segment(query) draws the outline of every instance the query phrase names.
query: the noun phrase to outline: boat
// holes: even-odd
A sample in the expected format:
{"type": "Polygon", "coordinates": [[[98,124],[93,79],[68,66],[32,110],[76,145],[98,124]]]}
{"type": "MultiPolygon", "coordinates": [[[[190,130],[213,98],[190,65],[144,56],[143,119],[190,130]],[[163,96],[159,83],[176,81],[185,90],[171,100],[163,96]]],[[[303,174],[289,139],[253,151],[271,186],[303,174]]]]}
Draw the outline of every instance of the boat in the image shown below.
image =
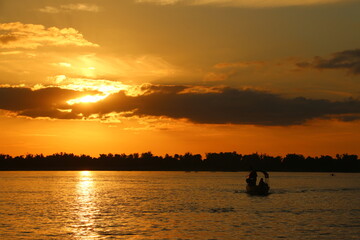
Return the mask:
{"type": "Polygon", "coordinates": [[[269,193],[270,188],[269,183],[269,174],[265,171],[258,171],[261,172],[264,176],[264,178],[261,178],[258,184],[257,183],[257,171],[251,171],[248,176],[246,180],[247,183],[246,188],[246,192],[251,195],[268,195],[269,193]]]}

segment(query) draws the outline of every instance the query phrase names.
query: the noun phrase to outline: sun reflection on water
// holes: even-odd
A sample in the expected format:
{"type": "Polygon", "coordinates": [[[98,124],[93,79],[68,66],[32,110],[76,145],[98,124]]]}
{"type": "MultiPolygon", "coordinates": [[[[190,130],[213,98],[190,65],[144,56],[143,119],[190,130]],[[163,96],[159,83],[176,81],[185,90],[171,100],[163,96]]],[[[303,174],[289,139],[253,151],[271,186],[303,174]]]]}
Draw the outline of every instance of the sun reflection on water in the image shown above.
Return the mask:
{"type": "Polygon", "coordinates": [[[94,183],[92,175],[92,172],[88,171],[81,171],[79,173],[77,185],[76,187],[77,191],[75,212],[77,217],[76,222],[73,226],[74,236],[75,234],[76,239],[97,239],[100,237],[96,231],[96,222],[95,224],[97,214],[99,210],[98,209],[95,201],[94,192],[94,183]]]}

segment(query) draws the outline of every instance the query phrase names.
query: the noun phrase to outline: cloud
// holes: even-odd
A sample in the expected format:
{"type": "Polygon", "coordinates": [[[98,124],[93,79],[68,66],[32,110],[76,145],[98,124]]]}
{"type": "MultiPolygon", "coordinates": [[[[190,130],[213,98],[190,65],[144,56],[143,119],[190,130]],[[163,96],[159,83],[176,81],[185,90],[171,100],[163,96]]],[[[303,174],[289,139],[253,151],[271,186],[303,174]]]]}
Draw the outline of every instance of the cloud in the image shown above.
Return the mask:
{"type": "Polygon", "coordinates": [[[328,58],[316,57],[311,61],[305,62],[298,62],[296,65],[299,67],[304,68],[327,69],[342,69],[346,70],[351,74],[356,75],[360,74],[360,49],[355,49],[353,50],[348,50],[332,54],[332,56],[328,58]]]}
{"type": "Polygon", "coordinates": [[[219,69],[239,68],[246,68],[255,66],[257,67],[266,65],[265,64],[265,62],[261,61],[242,61],[240,62],[227,62],[219,63],[215,65],[214,64],[214,68],[219,69]]]}
{"type": "Polygon", "coordinates": [[[18,22],[13,22],[9,23],[4,23],[0,24],[0,48],[14,48],[35,49],[42,46],[60,46],[67,45],[78,46],[97,47],[98,45],[90,42],[84,39],[83,35],[73,28],[64,28],[62,29],[54,27],[46,28],[42,25],[30,24],[25,24],[18,22]]]}
{"type": "Polygon", "coordinates": [[[294,98],[285,98],[279,95],[262,91],[252,90],[243,90],[231,88],[214,88],[204,91],[204,87],[197,87],[192,91],[193,87],[181,86],[167,86],[146,84],[141,87],[141,95],[129,95],[125,90],[111,94],[98,102],[76,103],[69,104],[69,100],[89,96],[95,96],[100,92],[88,91],[78,91],[53,87],[34,90],[22,87],[17,88],[5,87],[0,87],[0,109],[7,110],[15,113],[19,116],[25,116],[33,118],[45,117],[57,119],[104,119],[111,114],[123,117],[138,117],[143,118],[154,117],[176,119],[186,119],[191,122],[202,124],[245,124],[271,126],[280,126],[299,125],[316,118],[329,119],[337,119],[341,121],[354,121],[360,119],[360,100],[336,101],[307,99],[302,97],[294,98]]]}
{"type": "Polygon", "coordinates": [[[210,72],[208,72],[204,75],[203,80],[205,82],[217,82],[226,81],[237,75],[240,71],[244,72],[244,70],[254,70],[258,71],[260,67],[265,67],[266,63],[262,61],[241,61],[237,62],[224,62],[218,63],[213,66],[213,70],[210,72]]]}
{"type": "Polygon", "coordinates": [[[44,13],[59,13],[61,10],[59,8],[51,6],[47,6],[39,9],[37,10],[44,13]]]}
{"type": "Polygon", "coordinates": [[[250,90],[242,90],[230,88],[224,88],[216,92],[199,93],[195,92],[185,91],[188,87],[174,86],[162,86],[160,91],[156,91],[150,94],[135,96],[127,96],[124,91],[111,95],[107,98],[92,105],[91,108],[84,108],[80,105],[74,106],[73,111],[87,115],[96,113],[100,115],[112,112],[117,112],[134,111],[134,115],[143,116],[162,116],[177,119],[187,119],[192,122],[196,123],[211,124],[243,124],[266,125],[293,125],[302,124],[309,120],[317,118],[331,118],[336,115],[351,114],[360,114],[360,102],[355,100],[340,102],[333,102],[326,100],[315,100],[298,97],[300,98],[287,99],[275,94],[260,91],[250,90]]]}
{"type": "Polygon", "coordinates": [[[210,72],[205,75],[203,79],[203,81],[208,82],[216,82],[225,81],[229,79],[230,77],[236,73],[235,71],[231,71],[229,72],[224,72],[226,73],[220,72],[222,73],[216,72],[210,72]]]}
{"type": "Polygon", "coordinates": [[[60,119],[76,119],[81,118],[70,111],[64,111],[61,109],[67,109],[68,105],[66,101],[73,98],[77,98],[83,96],[87,94],[92,94],[95,92],[82,92],[64,89],[56,88],[47,88],[36,90],[31,90],[30,88],[20,87],[0,87],[0,109],[11,111],[16,113],[21,116],[26,116],[34,118],[37,117],[48,117],[60,119]]]}
{"type": "Polygon", "coordinates": [[[162,5],[182,4],[191,5],[209,5],[225,7],[223,6],[246,7],[257,8],[272,7],[298,6],[315,5],[332,3],[343,2],[349,2],[352,0],[270,0],[266,1],[262,0],[134,0],[138,3],[152,3],[162,5]]]}
{"type": "MultiPolygon", "coordinates": [[[[113,81],[101,79],[74,78],[69,78],[64,75],[58,75],[53,77],[49,77],[52,83],[51,87],[71,90],[83,92],[88,91],[98,92],[107,95],[118,92],[121,90],[127,90],[131,87],[128,85],[126,85],[118,81],[113,81]]],[[[36,89],[42,89],[46,87],[42,85],[36,85],[36,89]]]]}
{"type": "Polygon", "coordinates": [[[329,119],[337,119],[343,121],[354,121],[360,119],[360,101],[356,100],[336,101],[307,99],[302,97],[294,98],[285,98],[279,95],[262,91],[252,90],[243,90],[231,88],[212,88],[207,91],[198,87],[192,91],[193,87],[181,86],[166,86],[149,84],[141,86],[141,94],[135,95],[129,95],[125,90],[111,94],[98,102],[76,103],[69,104],[69,100],[79,98],[90,95],[94,96],[100,92],[78,91],[53,87],[34,90],[27,88],[16,88],[4,87],[0,88],[0,109],[11,111],[20,116],[25,116],[33,118],[44,117],[59,119],[95,119],[103,119],[110,114],[117,114],[123,117],[138,117],[143,118],[153,117],[177,119],[186,119],[191,122],[202,124],[245,124],[271,126],[280,126],[299,125],[316,118],[329,119]]]}
{"type": "Polygon", "coordinates": [[[38,9],[40,12],[49,13],[54,13],[67,12],[76,11],[95,12],[99,12],[99,8],[98,6],[94,4],[80,3],[73,3],[75,4],[60,5],[59,7],[49,6],[48,6],[38,9]]]}

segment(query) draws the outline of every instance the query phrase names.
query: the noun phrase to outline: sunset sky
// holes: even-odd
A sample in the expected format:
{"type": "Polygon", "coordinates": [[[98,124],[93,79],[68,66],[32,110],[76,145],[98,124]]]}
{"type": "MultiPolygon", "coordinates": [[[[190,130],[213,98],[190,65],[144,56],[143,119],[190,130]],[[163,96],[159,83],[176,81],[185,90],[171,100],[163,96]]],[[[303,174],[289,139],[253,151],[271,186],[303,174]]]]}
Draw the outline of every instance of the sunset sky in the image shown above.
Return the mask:
{"type": "Polygon", "coordinates": [[[360,0],[114,0],[84,0],[80,1],[50,0],[0,0],[0,153],[15,155],[66,152],[96,156],[101,153],[130,153],[151,151],[158,155],[190,152],[203,154],[208,152],[235,151],[245,154],[255,152],[281,156],[291,153],[310,155],[360,154],[360,0]]]}

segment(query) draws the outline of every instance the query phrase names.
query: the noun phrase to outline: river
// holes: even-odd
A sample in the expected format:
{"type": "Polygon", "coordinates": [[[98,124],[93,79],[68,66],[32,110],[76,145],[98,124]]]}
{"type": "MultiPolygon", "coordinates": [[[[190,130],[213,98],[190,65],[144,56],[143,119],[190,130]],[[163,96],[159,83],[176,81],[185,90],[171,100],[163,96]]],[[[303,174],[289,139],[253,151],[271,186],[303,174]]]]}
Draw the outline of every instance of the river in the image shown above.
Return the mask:
{"type": "Polygon", "coordinates": [[[244,192],[246,172],[124,172],[110,171],[106,172],[96,171],[32,171],[26,172],[0,172],[0,239],[72,239],[76,240],[103,239],[260,239],[360,239],[360,173],[336,173],[333,177],[328,173],[270,173],[271,194],[267,196],[249,196],[244,192]]]}

